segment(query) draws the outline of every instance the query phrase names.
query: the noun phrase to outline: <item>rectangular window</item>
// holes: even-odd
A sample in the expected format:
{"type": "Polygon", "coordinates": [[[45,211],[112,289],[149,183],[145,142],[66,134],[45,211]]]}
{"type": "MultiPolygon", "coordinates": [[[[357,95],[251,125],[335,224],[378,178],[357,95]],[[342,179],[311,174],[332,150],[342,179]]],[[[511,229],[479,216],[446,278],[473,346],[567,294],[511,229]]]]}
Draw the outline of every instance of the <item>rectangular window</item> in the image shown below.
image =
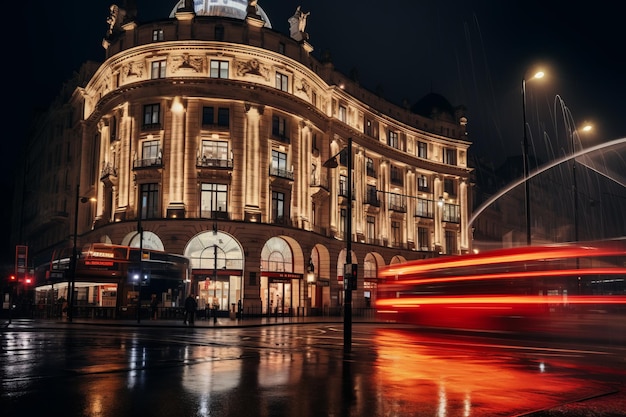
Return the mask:
{"type": "Polygon", "coordinates": [[[450,231],[446,230],[445,233],[445,254],[452,255],[457,254],[457,243],[456,234],[454,231],[450,231]]]}
{"type": "Polygon", "coordinates": [[[366,204],[369,204],[375,206],[379,206],[378,196],[378,192],[377,191],[376,186],[367,184],[366,199],[366,204]]]}
{"type": "Polygon", "coordinates": [[[153,61],[151,64],[151,79],[154,79],[165,78],[166,74],[166,60],[161,60],[157,61],[153,61]]]}
{"type": "Polygon", "coordinates": [[[314,90],[311,94],[311,104],[315,107],[317,107],[317,95],[315,91],[314,90]]]}
{"type": "Polygon", "coordinates": [[[217,125],[221,127],[228,127],[229,125],[229,108],[218,108],[218,114],[217,125]]]}
{"type": "Polygon", "coordinates": [[[160,149],[160,142],[157,140],[147,140],[142,142],[142,159],[146,160],[147,159],[155,159],[160,157],[159,151],[160,149]]]}
{"type": "Polygon", "coordinates": [[[144,113],[143,123],[144,127],[160,127],[160,104],[150,104],[144,106],[144,110],[143,115],[144,113]]]}
{"type": "Polygon", "coordinates": [[[428,251],[430,248],[429,234],[429,229],[424,227],[418,227],[417,230],[418,245],[418,249],[422,251],[428,251]]]}
{"type": "Polygon", "coordinates": [[[154,29],[152,33],[152,40],[155,41],[163,41],[164,39],[164,33],[162,29],[154,29]]]}
{"type": "Polygon", "coordinates": [[[277,116],[272,116],[272,135],[277,137],[281,139],[281,140],[287,138],[287,121],[285,118],[277,116]]]}
{"type": "Polygon", "coordinates": [[[272,218],[275,223],[282,223],[285,219],[285,194],[281,192],[272,191],[272,218]]]}
{"type": "Polygon", "coordinates": [[[373,136],[373,127],[372,120],[368,119],[366,119],[364,125],[364,133],[369,136],[373,136]]]}
{"type": "Polygon", "coordinates": [[[340,210],[339,229],[339,233],[342,238],[345,238],[345,234],[347,229],[347,211],[345,208],[341,208],[340,210]]]}
{"type": "Polygon", "coordinates": [[[460,223],[460,209],[459,205],[445,203],[443,207],[443,221],[446,222],[456,223],[460,223]]]}
{"type": "Polygon", "coordinates": [[[418,178],[418,191],[427,192],[429,188],[428,185],[428,178],[424,175],[419,175],[418,178]]]}
{"type": "Polygon", "coordinates": [[[347,176],[343,175],[340,175],[339,180],[339,195],[342,196],[346,197],[347,195],[347,176]]]}
{"type": "Polygon", "coordinates": [[[229,61],[215,60],[210,60],[210,78],[216,78],[229,79],[229,61]]]}
{"type": "Polygon", "coordinates": [[[403,185],[402,170],[398,167],[392,165],[390,169],[390,182],[396,185],[403,185]]]}
{"type": "Polygon", "coordinates": [[[444,153],[444,163],[451,165],[457,165],[457,156],[456,149],[449,148],[445,148],[444,153]]]}
{"type": "Polygon", "coordinates": [[[224,141],[204,140],[202,141],[201,160],[201,166],[227,166],[228,158],[228,142],[224,141]]]}
{"type": "Polygon", "coordinates": [[[376,173],[374,165],[374,162],[372,158],[366,158],[366,173],[368,176],[376,178],[376,173]]]}
{"type": "Polygon", "coordinates": [[[214,124],[214,108],[212,107],[208,107],[204,106],[202,110],[202,125],[208,126],[214,124]]]}
{"type": "Polygon", "coordinates": [[[223,218],[223,216],[227,211],[227,205],[228,185],[224,184],[206,183],[201,183],[201,217],[206,218],[223,218]]]}
{"type": "Polygon", "coordinates": [[[141,184],[140,191],[140,199],[139,203],[141,207],[141,219],[157,218],[159,217],[159,191],[157,183],[149,183],[147,184],[141,184]]]}
{"type": "Polygon", "coordinates": [[[406,211],[405,196],[404,196],[400,194],[393,193],[389,193],[388,196],[388,203],[389,209],[398,212],[404,212],[406,211]]]}
{"type": "Polygon", "coordinates": [[[393,131],[389,130],[391,131],[388,131],[388,145],[394,148],[399,149],[400,149],[399,138],[398,132],[393,131]]]}
{"type": "Polygon", "coordinates": [[[338,116],[339,120],[345,123],[347,122],[347,110],[345,106],[341,105],[340,105],[338,109],[338,116]]]}
{"type": "Polygon", "coordinates": [[[287,166],[287,154],[285,153],[274,150],[272,150],[271,172],[269,173],[272,175],[281,177],[286,178],[292,177],[289,172],[287,166]]]}
{"type": "Polygon", "coordinates": [[[139,159],[133,162],[133,168],[141,168],[155,166],[160,166],[162,163],[162,158],[159,140],[148,140],[141,142],[141,155],[139,159]]]}
{"type": "Polygon", "coordinates": [[[444,192],[448,194],[450,196],[456,196],[455,183],[454,179],[446,178],[444,180],[444,192]]]}
{"type": "Polygon", "coordinates": [[[275,87],[278,89],[282,91],[288,92],[288,76],[284,74],[277,72],[276,73],[276,82],[275,87]]]}
{"type": "Polygon", "coordinates": [[[397,247],[401,247],[402,245],[402,233],[401,229],[400,222],[394,221],[391,222],[392,236],[392,246],[397,247]]]}
{"type": "Polygon", "coordinates": [[[429,218],[433,218],[433,201],[425,199],[418,198],[416,202],[416,216],[420,217],[429,218]]]}
{"type": "Polygon", "coordinates": [[[426,142],[418,141],[417,151],[417,155],[418,157],[426,159],[428,156],[427,148],[428,150],[427,144],[426,142]]]}
{"type": "Polygon", "coordinates": [[[285,43],[281,42],[279,42],[278,47],[278,51],[279,53],[284,55],[285,53],[285,43]]]}
{"type": "Polygon", "coordinates": [[[375,220],[374,216],[367,216],[367,242],[371,244],[375,242],[376,238],[375,229],[375,220]]]}

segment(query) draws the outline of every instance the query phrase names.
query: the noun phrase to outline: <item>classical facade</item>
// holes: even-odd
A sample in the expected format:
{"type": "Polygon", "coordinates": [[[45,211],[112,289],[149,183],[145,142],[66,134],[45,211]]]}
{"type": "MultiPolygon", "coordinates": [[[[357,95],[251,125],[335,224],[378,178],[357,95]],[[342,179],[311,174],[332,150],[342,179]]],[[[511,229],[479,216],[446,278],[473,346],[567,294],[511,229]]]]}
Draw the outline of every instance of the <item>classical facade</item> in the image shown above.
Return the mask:
{"type": "MultiPolygon", "coordinates": [[[[166,289],[174,304],[189,290],[198,296],[200,307],[215,301],[223,311],[240,302],[248,313],[319,311],[342,306],[346,239],[351,241],[351,262],[359,266],[354,308],[367,307],[375,296],[378,267],[403,260],[464,253],[471,249],[467,225],[471,205],[465,116],[462,107],[454,108],[442,97],[431,93],[410,109],[391,104],[315,57],[306,28],[308,14],[298,9],[290,21],[290,35],[274,30],[267,15],[256,2],[225,1],[214,7],[187,0],[178,3],[168,18],[143,24],[136,20],[133,8],[111,6],[110,28],[103,42],[107,57],[101,65],[87,64],[69,98],[54,106],[33,136],[27,154],[23,179],[17,244],[28,245],[35,268],[44,269],[56,249],[70,246],[73,234],[80,247],[92,243],[107,243],[168,252],[188,257],[190,268],[182,293],[166,289]]],[[[129,277],[95,279],[77,276],[78,303],[100,303],[102,285],[116,283],[120,295],[129,277]]],[[[50,286],[50,276],[39,278],[38,287],[50,286]]],[[[129,295],[117,296],[118,307],[125,304],[129,295]]]]}

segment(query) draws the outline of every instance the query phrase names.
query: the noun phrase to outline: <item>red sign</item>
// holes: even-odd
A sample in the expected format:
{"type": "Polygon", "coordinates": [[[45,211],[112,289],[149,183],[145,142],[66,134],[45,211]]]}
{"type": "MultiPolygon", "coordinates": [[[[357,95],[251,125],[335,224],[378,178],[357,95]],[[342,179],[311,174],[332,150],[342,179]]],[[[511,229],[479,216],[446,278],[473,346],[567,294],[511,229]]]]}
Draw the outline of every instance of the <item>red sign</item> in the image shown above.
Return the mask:
{"type": "Polygon", "coordinates": [[[19,279],[24,277],[26,273],[27,269],[28,246],[23,245],[16,245],[16,249],[15,272],[19,279]]]}

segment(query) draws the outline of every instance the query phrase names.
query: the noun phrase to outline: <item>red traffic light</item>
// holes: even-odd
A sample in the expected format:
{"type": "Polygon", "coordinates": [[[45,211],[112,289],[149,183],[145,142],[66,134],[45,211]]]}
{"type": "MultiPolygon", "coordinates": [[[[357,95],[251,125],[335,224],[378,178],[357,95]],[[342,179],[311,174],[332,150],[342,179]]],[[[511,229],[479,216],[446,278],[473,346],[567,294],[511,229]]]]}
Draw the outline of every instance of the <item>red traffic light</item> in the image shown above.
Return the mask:
{"type": "Polygon", "coordinates": [[[15,282],[17,280],[15,275],[10,275],[10,279],[8,279],[12,282],[15,282]]]}

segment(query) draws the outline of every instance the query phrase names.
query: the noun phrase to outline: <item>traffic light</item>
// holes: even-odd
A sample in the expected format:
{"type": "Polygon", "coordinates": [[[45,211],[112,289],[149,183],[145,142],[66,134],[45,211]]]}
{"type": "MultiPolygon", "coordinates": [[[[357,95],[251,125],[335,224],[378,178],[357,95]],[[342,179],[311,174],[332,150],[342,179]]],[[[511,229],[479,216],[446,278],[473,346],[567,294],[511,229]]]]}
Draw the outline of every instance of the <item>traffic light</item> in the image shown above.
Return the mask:
{"type": "Polygon", "coordinates": [[[13,274],[11,274],[9,278],[9,282],[12,283],[18,282],[17,281],[17,279],[15,275],[13,274]]]}
{"type": "Polygon", "coordinates": [[[357,280],[358,264],[344,264],[344,290],[357,290],[357,280]]]}

